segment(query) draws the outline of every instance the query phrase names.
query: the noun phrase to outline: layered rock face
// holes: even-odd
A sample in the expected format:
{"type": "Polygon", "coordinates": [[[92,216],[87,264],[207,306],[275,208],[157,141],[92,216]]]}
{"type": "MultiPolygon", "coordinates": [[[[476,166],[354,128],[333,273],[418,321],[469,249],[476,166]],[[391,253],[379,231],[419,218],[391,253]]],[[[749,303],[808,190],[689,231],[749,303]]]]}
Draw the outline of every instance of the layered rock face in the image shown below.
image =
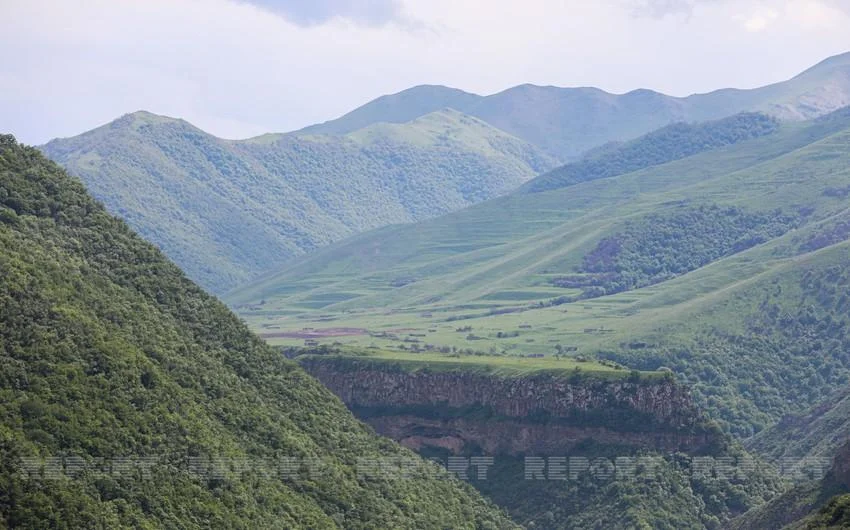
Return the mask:
{"type": "Polygon", "coordinates": [[[537,424],[518,420],[502,420],[432,419],[405,414],[377,416],[362,415],[357,407],[351,407],[354,412],[373,427],[378,433],[391,438],[416,451],[429,447],[445,449],[454,454],[460,454],[480,451],[489,455],[512,455],[558,456],[571,452],[588,441],[611,446],[641,447],[666,452],[699,450],[712,442],[711,434],[705,433],[656,432],[632,432],[602,427],[590,427],[557,423],[537,424]]]}
{"type": "Polygon", "coordinates": [[[347,404],[358,417],[373,426],[378,433],[390,437],[415,450],[432,447],[445,449],[455,454],[478,451],[494,454],[520,455],[524,454],[547,455],[563,454],[588,441],[615,446],[643,447],[667,451],[700,451],[718,441],[718,435],[697,411],[686,388],[666,379],[610,380],[539,373],[531,375],[506,377],[469,371],[402,370],[392,364],[348,359],[312,357],[302,360],[302,365],[347,404]]]}

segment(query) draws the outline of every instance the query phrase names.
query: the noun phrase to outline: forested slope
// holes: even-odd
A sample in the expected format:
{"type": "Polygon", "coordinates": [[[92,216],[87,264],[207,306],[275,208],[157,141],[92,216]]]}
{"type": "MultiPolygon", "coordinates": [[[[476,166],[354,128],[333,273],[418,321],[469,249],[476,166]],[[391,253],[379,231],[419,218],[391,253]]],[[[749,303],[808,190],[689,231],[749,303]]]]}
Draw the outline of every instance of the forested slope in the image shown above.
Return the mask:
{"type": "MultiPolygon", "coordinates": [[[[330,392],[253,335],[225,306],[190,282],[177,267],[92,199],[80,184],[33,148],[21,146],[9,135],[0,137],[0,332],[0,526],[14,528],[441,528],[504,528],[512,524],[470,488],[454,480],[436,479],[430,472],[413,481],[357,475],[359,459],[415,456],[357,422],[330,392]],[[213,474],[192,469],[192,458],[224,463],[213,474]],[[38,459],[66,458],[64,470],[39,469],[38,459]],[[312,461],[318,466],[316,474],[304,468],[312,461]],[[280,466],[295,461],[295,470],[280,466]],[[261,464],[240,468],[247,461],[261,464]]],[[[414,459],[413,473],[435,468],[414,459]]]]}
{"type": "Polygon", "coordinates": [[[226,141],[207,134],[185,122],[140,111],[74,138],[54,140],[41,148],[46,154],[82,180],[91,193],[145,238],[159,247],[196,282],[219,294],[288,259],[360,231],[389,224],[421,220],[504,194],[538,173],[555,165],[555,161],[530,145],[477,120],[448,109],[421,117],[412,123],[375,125],[345,137],[321,136],[266,135],[243,141],[226,141]]]}

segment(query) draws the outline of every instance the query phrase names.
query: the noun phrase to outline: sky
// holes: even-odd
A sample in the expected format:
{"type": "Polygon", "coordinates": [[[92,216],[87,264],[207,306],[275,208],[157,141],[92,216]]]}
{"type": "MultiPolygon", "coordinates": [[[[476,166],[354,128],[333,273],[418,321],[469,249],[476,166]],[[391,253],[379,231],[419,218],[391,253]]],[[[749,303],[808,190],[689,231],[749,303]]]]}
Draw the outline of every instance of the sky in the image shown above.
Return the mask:
{"type": "Polygon", "coordinates": [[[421,84],[442,84],[485,95],[524,83],[561,86],[595,86],[618,94],[642,87],[680,96],[727,87],[749,88],[785,80],[829,56],[850,51],[850,0],[197,0],[0,0],[0,133],[12,133],[25,143],[39,144],[55,137],[73,136],[139,109],[184,119],[207,131],[223,138],[243,138],[267,132],[284,132],[339,116],[376,97],[421,84]]]}

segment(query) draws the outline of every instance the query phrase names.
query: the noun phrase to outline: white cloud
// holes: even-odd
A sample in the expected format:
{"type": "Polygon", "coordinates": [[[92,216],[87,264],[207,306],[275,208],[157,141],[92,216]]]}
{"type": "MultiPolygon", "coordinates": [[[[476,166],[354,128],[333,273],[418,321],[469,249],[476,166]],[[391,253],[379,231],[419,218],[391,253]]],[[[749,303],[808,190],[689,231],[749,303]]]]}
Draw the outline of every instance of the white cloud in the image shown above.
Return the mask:
{"type": "Polygon", "coordinates": [[[763,9],[763,8],[746,15],[736,15],[735,19],[739,21],[746,30],[750,32],[759,32],[765,29],[773,23],[779,18],[779,13],[773,9],[763,9]]]}
{"type": "Polygon", "coordinates": [[[324,11],[285,16],[242,0],[30,0],[26,2],[3,2],[0,8],[0,130],[18,135],[24,142],[39,143],[55,136],[74,135],[133,110],[144,109],[185,119],[222,137],[243,137],[267,131],[290,130],[339,115],[379,95],[424,83],[444,84],[480,93],[491,93],[522,83],[568,86],[592,85],[618,92],[645,87],[679,95],[727,86],[751,87],[788,78],[829,55],[850,50],[850,18],[835,0],[525,0],[399,0],[387,11],[351,12],[352,2],[324,1],[324,11]],[[759,26],[757,16],[765,19],[760,31],[746,31],[759,26]],[[638,7],[651,16],[634,16],[638,7]]]}
{"type": "Polygon", "coordinates": [[[809,31],[824,30],[832,31],[842,27],[843,22],[850,14],[850,2],[846,0],[791,0],[786,7],[786,13],[790,20],[794,21],[809,31]]]}

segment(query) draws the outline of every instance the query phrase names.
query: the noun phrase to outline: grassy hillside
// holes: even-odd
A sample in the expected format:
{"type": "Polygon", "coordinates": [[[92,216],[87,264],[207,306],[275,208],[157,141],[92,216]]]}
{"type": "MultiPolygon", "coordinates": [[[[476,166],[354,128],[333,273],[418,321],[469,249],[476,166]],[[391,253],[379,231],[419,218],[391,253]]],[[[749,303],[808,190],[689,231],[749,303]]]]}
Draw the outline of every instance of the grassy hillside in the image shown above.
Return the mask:
{"type": "Polygon", "coordinates": [[[719,119],[745,111],[761,111],[784,120],[811,119],[850,104],[850,53],[828,59],[788,81],[750,90],[726,89],[682,98],[672,97],[649,90],[636,90],[619,96],[594,88],[564,88],[548,86],[522,85],[488,96],[477,96],[445,87],[416,87],[375,100],[338,119],[305,129],[311,133],[344,134],[373,123],[405,121],[447,106],[479,118],[496,127],[537,146],[564,162],[571,161],[586,151],[609,142],[629,140],[672,123],[719,119]]]}
{"type": "Polygon", "coordinates": [[[298,348],[292,351],[301,362],[317,359],[336,361],[342,364],[349,361],[358,366],[374,366],[388,370],[402,370],[414,372],[425,370],[429,372],[455,372],[519,378],[534,375],[547,375],[565,377],[578,375],[584,378],[603,380],[617,380],[631,378],[636,381],[643,380],[661,380],[670,375],[665,372],[631,372],[616,364],[573,359],[533,358],[521,358],[513,356],[465,355],[438,352],[426,353],[414,353],[386,350],[347,348],[327,348],[327,352],[320,348],[304,349],[298,348]]]}
{"type": "MultiPolygon", "coordinates": [[[[807,198],[835,209],[841,204],[842,176],[830,174],[841,170],[840,160],[846,155],[840,147],[841,135],[830,141],[829,137],[850,128],[850,109],[815,122],[784,126],[778,133],[721,150],[713,151],[613,178],[531,195],[513,194],[434,219],[399,227],[388,227],[360,235],[314,253],[234,293],[228,298],[236,304],[276,296],[276,290],[286,291],[290,282],[307,276],[335,278],[333,290],[349,284],[354,288],[359,277],[365,280],[356,303],[360,309],[372,306],[391,306],[398,301],[413,307],[421,295],[432,297],[431,303],[469,299],[475,294],[495,302],[536,300],[563,290],[545,287],[558,272],[567,272],[581,263],[582,257],[606,235],[616,232],[628,219],[706,202],[747,205],[747,209],[773,210],[782,203],[787,206],[807,198]],[[530,289],[505,299],[490,295],[525,286],[530,289]],[[754,205],[747,195],[758,197],[762,202],[754,205]],[[697,195],[710,198],[695,201],[697,195]]],[[[301,290],[296,297],[308,297],[310,290],[301,290]]],[[[329,291],[329,286],[316,286],[318,292],[329,291]]]]}
{"type": "MultiPolygon", "coordinates": [[[[773,424],[790,413],[800,413],[826,399],[833,390],[850,382],[850,361],[846,354],[850,338],[843,292],[847,289],[850,273],[846,265],[847,242],[817,252],[776,262],[723,288],[689,301],[647,311],[643,316],[643,329],[632,335],[633,342],[610,346],[602,356],[640,368],[667,366],[691,384],[701,403],[732,432],[745,437],[773,424]]],[[[751,260],[769,259],[766,253],[750,255],[751,260]]],[[[720,267],[719,263],[706,268],[705,273],[720,267]]],[[[684,276],[682,282],[672,281],[671,289],[687,280],[684,276]]]]}
{"type": "Polygon", "coordinates": [[[93,195],[144,237],[158,246],[200,285],[219,294],[288,259],[358,232],[384,225],[424,219],[503,194],[555,163],[535,148],[476,119],[448,110],[429,114],[407,124],[371,126],[346,137],[267,135],[244,141],[225,141],[207,134],[185,122],[141,112],[129,115],[75,138],[54,140],[43,147],[45,153],[81,179],[93,195]]]}
{"type": "Polygon", "coordinates": [[[842,352],[844,311],[839,292],[846,281],[847,195],[850,188],[850,110],[843,110],[814,121],[784,125],[775,133],[634,172],[534,194],[513,194],[422,223],[373,231],[318,251],[227,296],[253,328],[274,344],[303,344],[304,340],[372,345],[404,351],[441,351],[604,357],[641,369],[671,368],[694,387],[695,396],[729,430],[745,437],[768,426],[790,412],[800,412],[818,402],[850,376],[850,363],[842,352]],[[823,338],[816,365],[810,357],[819,333],[823,338]]]}
{"type": "Polygon", "coordinates": [[[468,486],[433,475],[434,468],[358,423],[328,390],[251,334],[226,307],[184,277],[180,270],[87,195],[82,186],[34,149],[18,145],[10,135],[0,137],[0,407],[0,527],[21,528],[507,528],[513,525],[468,486]],[[358,476],[357,461],[384,457],[413,458],[416,481],[358,476]],[[65,458],[65,468],[41,468],[39,459],[65,458]],[[219,462],[211,471],[192,467],[192,459],[219,462]]]}
{"type": "Polygon", "coordinates": [[[523,192],[537,192],[564,187],[592,180],[620,175],[662,164],[772,133],[778,129],[779,123],[773,118],[759,113],[744,113],[712,122],[691,124],[679,123],[667,126],[629,142],[601,147],[579,161],[555,169],[531,180],[520,187],[523,192]]]}

